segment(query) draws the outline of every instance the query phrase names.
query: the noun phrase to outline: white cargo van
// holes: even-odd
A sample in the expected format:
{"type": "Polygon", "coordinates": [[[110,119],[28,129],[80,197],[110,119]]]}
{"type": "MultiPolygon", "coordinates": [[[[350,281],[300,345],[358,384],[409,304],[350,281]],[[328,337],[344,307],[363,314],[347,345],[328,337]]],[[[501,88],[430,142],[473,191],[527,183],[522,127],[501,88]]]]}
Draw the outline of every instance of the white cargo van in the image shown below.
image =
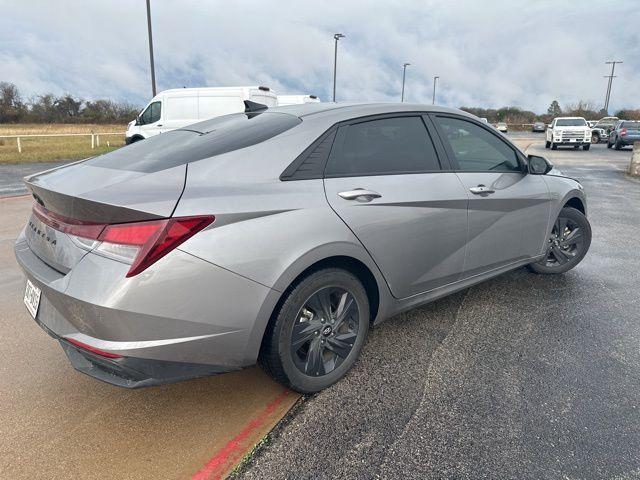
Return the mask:
{"type": "Polygon", "coordinates": [[[319,98],[315,95],[278,95],[278,106],[283,106],[300,104],[309,103],[318,103],[320,102],[319,98]]]}
{"type": "Polygon", "coordinates": [[[129,123],[125,136],[125,140],[127,144],[153,136],[167,131],[177,129],[204,120],[232,113],[244,112],[245,107],[243,101],[247,100],[265,105],[270,108],[278,105],[278,97],[270,88],[262,86],[249,86],[247,87],[187,88],[166,90],[157,94],[142,111],[136,119],[129,123]]]}

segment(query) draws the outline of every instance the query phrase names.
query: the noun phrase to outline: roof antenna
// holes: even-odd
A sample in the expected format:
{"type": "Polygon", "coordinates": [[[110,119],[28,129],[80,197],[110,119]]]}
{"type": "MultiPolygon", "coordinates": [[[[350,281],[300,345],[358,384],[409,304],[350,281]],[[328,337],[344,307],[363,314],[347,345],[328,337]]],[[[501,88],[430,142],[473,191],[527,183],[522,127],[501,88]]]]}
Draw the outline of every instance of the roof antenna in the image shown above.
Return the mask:
{"type": "Polygon", "coordinates": [[[253,113],[263,111],[268,109],[268,106],[266,105],[255,102],[250,101],[245,99],[244,103],[245,107],[245,113],[253,113]]]}

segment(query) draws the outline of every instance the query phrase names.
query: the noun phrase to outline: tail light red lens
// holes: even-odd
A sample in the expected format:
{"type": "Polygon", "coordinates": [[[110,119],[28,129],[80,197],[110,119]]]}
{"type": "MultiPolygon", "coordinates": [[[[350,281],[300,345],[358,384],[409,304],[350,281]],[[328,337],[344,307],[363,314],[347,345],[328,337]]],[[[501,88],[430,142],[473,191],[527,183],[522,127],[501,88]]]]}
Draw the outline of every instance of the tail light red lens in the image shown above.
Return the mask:
{"type": "Polygon", "coordinates": [[[620,135],[622,136],[626,136],[627,134],[627,130],[626,128],[622,128],[620,131],[620,135]]]}
{"type": "Polygon", "coordinates": [[[192,217],[181,217],[159,220],[123,224],[107,225],[97,240],[111,244],[129,246],[138,248],[130,268],[126,276],[131,277],[141,272],[197,233],[209,225],[215,220],[215,216],[194,216],[192,217]]]}
{"type": "Polygon", "coordinates": [[[214,215],[179,217],[148,221],[117,224],[104,224],[79,221],[53,213],[36,203],[33,208],[34,215],[47,225],[58,231],[68,234],[97,241],[97,246],[92,247],[96,253],[114,258],[123,259],[131,263],[131,267],[126,276],[131,278],[144,270],[194,235],[215,221],[214,215]]]}

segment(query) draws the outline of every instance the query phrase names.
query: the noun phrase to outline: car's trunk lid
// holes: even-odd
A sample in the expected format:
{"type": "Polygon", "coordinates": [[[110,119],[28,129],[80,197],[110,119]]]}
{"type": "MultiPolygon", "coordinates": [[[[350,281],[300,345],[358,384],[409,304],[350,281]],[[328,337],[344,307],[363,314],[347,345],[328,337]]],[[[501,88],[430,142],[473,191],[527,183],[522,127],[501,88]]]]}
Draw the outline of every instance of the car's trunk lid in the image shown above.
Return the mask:
{"type": "MultiPolygon", "coordinates": [[[[186,172],[186,164],[150,173],[108,168],[92,165],[86,161],[25,177],[25,183],[36,201],[44,210],[55,217],[82,224],[110,224],[149,220],[170,217],[176,206],[184,187],[186,172]]],[[[63,273],[70,271],[88,251],[77,238],[64,232],[55,222],[45,222],[42,217],[32,213],[27,225],[26,234],[28,245],[33,252],[53,268],[63,273]]]]}

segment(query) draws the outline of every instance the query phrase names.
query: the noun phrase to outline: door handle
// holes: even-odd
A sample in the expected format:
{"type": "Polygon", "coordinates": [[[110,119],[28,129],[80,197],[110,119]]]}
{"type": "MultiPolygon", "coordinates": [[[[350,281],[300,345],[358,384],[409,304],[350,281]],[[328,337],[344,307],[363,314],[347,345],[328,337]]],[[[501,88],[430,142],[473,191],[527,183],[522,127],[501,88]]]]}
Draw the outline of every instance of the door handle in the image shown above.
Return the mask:
{"type": "Polygon", "coordinates": [[[157,127],[162,127],[163,125],[162,124],[158,124],[157,127]]]}
{"type": "Polygon", "coordinates": [[[478,185],[479,186],[469,188],[470,192],[474,194],[490,194],[495,193],[495,190],[482,184],[478,185]]]}
{"type": "Polygon", "coordinates": [[[356,188],[356,189],[340,192],[338,194],[341,198],[348,200],[356,200],[360,202],[369,202],[376,198],[380,198],[382,195],[377,192],[371,190],[367,190],[360,188],[356,188]]]}

